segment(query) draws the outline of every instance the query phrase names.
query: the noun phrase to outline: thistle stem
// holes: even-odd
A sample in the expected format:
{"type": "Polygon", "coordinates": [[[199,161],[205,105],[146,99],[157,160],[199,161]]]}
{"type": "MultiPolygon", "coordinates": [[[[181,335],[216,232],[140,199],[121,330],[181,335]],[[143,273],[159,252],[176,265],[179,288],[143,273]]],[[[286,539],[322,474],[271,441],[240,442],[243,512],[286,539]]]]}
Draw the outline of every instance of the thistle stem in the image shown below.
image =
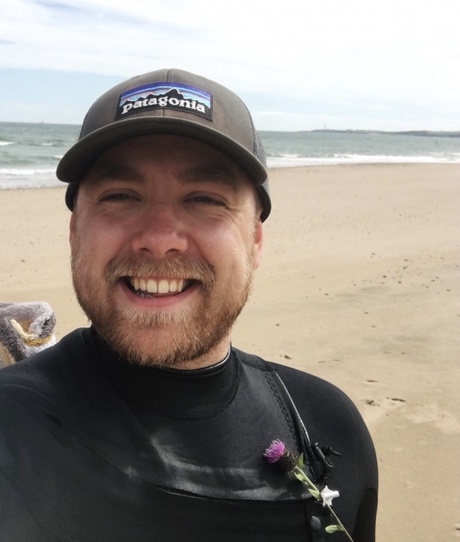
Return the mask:
{"type": "MultiPolygon", "coordinates": [[[[293,472],[297,479],[306,485],[311,495],[318,501],[322,501],[320,490],[316,486],[310,479],[306,474],[303,469],[298,466],[294,466],[293,472]]],[[[337,522],[340,528],[345,534],[351,542],[354,542],[353,539],[337,515],[334,511],[329,503],[323,501],[325,506],[327,507],[331,514],[337,522]]]]}

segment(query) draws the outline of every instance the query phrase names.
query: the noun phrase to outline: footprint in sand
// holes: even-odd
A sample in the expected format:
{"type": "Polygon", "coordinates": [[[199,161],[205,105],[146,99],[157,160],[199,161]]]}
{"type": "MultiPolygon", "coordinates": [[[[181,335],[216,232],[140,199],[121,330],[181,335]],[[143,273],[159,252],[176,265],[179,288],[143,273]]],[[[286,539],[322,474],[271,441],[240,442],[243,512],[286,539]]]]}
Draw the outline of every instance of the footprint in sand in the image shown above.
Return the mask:
{"type": "Polygon", "coordinates": [[[425,423],[430,423],[435,425],[441,431],[448,434],[460,434],[460,423],[457,417],[450,412],[442,409],[438,404],[430,404],[424,405],[418,404],[411,411],[406,413],[407,418],[416,424],[425,423]]]}

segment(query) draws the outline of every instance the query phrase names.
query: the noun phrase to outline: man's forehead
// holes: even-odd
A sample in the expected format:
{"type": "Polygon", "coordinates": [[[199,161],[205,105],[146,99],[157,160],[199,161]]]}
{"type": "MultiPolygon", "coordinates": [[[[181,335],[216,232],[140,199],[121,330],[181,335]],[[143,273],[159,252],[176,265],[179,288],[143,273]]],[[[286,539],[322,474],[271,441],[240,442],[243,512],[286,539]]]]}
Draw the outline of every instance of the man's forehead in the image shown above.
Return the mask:
{"type": "Polygon", "coordinates": [[[136,138],[110,148],[96,159],[85,176],[96,182],[108,179],[130,181],[141,181],[165,168],[183,183],[210,182],[226,184],[230,186],[236,187],[242,183],[252,184],[246,173],[229,157],[206,144],[178,136],[169,136],[163,137],[158,136],[136,138]]]}
{"type": "MultiPolygon", "coordinates": [[[[246,183],[251,184],[250,181],[237,165],[202,161],[203,163],[195,165],[186,165],[175,164],[175,176],[177,180],[185,184],[189,183],[208,182],[218,183],[236,187],[241,183],[246,183]]],[[[101,158],[94,163],[85,177],[93,182],[102,182],[106,180],[135,181],[142,182],[151,174],[155,173],[153,169],[142,167],[135,163],[127,163],[115,157],[113,159],[101,158]]]]}

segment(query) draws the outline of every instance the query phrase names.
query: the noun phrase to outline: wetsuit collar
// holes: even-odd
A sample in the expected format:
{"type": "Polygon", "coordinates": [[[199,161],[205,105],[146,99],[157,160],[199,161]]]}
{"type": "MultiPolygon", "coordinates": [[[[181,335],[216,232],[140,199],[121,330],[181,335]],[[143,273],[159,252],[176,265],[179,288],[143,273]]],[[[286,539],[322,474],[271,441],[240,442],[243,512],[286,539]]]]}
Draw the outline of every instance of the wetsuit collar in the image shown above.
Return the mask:
{"type": "Polygon", "coordinates": [[[92,346],[100,363],[101,367],[113,384],[124,397],[140,406],[150,409],[160,414],[167,416],[186,419],[207,418],[215,415],[224,409],[232,400],[236,392],[239,378],[238,362],[234,353],[229,353],[225,359],[210,367],[188,371],[137,366],[132,364],[121,358],[92,329],[90,337],[92,346]]]}

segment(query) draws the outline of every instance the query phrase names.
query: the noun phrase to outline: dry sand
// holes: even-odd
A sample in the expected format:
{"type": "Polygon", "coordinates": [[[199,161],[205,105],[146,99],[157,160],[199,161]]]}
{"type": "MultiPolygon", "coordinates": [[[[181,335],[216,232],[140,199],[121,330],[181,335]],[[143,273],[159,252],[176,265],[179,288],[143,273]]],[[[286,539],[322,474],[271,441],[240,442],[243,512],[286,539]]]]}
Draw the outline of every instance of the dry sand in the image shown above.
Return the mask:
{"type": "MultiPolygon", "coordinates": [[[[258,271],[253,295],[234,332],[234,345],[270,359],[320,375],[345,390],[355,402],[365,418],[375,442],[380,466],[380,500],[378,520],[378,542],[444,542],[460,538],[460,402],[458,389],[460,382],[460,296],[460,165],[429,165],[387,165],[331,166],[270,170],[274,211],[267,222],[264,261],[258,271]]],[[[57,312],[57,338],[87,323],[73,296],[68,261],[67,227],[69,214],[63,203],[64,189],[0,191],[0,301],[48,301],[57,312]]]]}

